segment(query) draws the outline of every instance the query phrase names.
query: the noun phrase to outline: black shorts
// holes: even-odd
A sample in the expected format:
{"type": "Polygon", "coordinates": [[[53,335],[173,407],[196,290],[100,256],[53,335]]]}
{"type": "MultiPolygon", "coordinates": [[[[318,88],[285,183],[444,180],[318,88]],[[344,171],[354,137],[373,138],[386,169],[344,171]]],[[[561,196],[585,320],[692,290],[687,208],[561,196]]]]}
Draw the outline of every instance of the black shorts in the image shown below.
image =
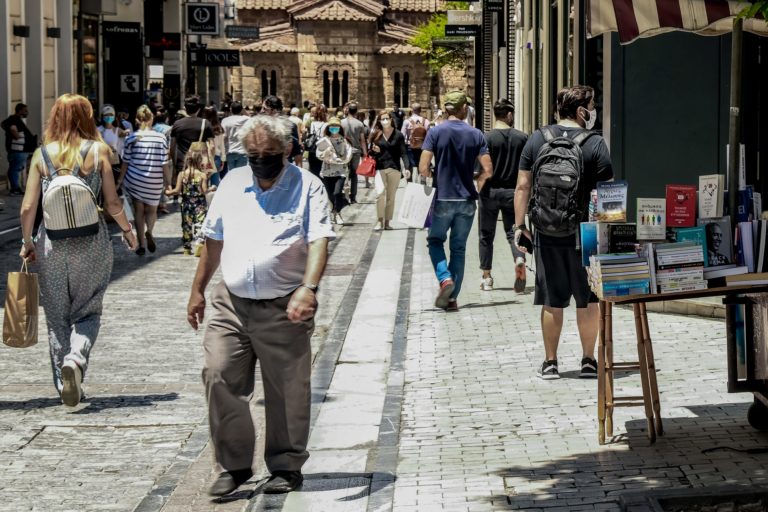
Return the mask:
{"type": "Polygon", "coordinates": [[[586,308],[589,303],[595,303],[599,301],[596,295],[591,291],[586,270],[582,265],[580,252],[575,247],[575,239],[568,237],[569,243],[562,243],[554,245],[545,244],[543,247],[538,239],[534,252],[536,271],[534,304],[556,308],[567,308],[570,304],[570,299],[573,295],[577,308],[586,308]]]}

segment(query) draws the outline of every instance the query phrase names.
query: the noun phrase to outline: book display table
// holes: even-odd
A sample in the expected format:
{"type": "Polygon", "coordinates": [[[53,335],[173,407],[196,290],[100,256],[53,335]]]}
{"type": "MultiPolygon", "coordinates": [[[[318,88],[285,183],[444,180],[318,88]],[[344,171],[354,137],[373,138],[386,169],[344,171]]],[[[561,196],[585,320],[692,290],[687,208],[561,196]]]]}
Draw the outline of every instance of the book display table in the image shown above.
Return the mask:
{"type": "Polygon", "coordinates": [[[755,322],[768,317],[768,302],[756,301],[752,297],[762,294],[768,294],[768,285],[745,285],[741,286],[721,287],[689,292],[609,297],[600,300],[600,319],[598,349],[598,436],[600,444],[605,444],[606,436],[613,437],[613,412],[615,407],[643,406],[645,410],[649,440],[653,444],[657,437],[663,435],[663,426],[652,344],[645,303],[652,302],[722,296],[726,305],[726,320],[729,392],[752,392],[756,398],[747,418],[751,425],[759,429],[768,428],[768,370],[765,358],[756,358],[756,343],[762,347],[768,332],[755,322]],[[613,339],[612,308],[614,304],[632,306],[634,311],[638,362],[615,362],[613,355],[613,339]],[[642,396],[616,397],[614,391],[614,371],[640,370],[642,396]],[[743,352],[743,361],[739,361],[737,326],[742,321],[741,331],[746,348],[743,352]],[[743,318],[739,317],[738,308],[744,308],[743,318]],[[754,315],[755,307],[761,312],[754,315]],[[740,372],[739,363],[744,368],[740,372]]]}

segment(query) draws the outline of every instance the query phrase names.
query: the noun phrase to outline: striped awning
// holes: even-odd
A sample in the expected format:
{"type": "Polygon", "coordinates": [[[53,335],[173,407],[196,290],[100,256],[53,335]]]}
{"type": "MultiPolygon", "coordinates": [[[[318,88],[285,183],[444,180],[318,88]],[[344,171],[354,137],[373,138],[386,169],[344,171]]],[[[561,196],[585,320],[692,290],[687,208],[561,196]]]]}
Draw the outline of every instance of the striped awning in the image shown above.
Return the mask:
{"type": "MultiPolygon", "coordinates": [[[[684,31],[707,35],[719,35],[732,31],[734,17],[751,2],[720,0],[589,0],[589,14],[587,22],[588,37],[594,37],[607,32],[618,32],[620,42],[625,45],[641,37],[649,37],[671,31],[684,31]]],[[[744,30],[761,35],[768,35],[768,24],[762,19],[745,20],[744,30]]]]}

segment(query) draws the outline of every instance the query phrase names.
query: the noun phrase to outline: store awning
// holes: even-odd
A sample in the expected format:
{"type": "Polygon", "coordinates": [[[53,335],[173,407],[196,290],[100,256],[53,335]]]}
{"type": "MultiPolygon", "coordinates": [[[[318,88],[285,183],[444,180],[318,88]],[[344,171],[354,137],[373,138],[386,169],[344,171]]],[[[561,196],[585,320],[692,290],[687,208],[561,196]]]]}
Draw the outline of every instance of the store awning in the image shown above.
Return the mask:
{"type": "MultiPolygon", "coordinates": [[[[684,31],[707,35],[718,35],[730,32],[736,15],[751,2],[741,1],[710,0],[589,0],[589,13],[587,21],[587,32],[589,37],[594,37],[607,32],[618,32],[620,43],[626,44],[642,37],[648,37],[671,31],[684,31]]],[[[744,21],[744,30],[768,37],[768,24],[763,19],[752,19],[744,21]]]]}

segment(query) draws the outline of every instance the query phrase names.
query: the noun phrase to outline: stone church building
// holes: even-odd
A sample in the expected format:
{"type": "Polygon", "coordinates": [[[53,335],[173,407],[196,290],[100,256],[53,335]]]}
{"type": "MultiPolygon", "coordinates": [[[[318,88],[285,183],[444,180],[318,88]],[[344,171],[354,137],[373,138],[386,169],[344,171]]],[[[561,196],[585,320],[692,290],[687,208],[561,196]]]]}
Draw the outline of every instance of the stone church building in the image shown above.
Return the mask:
{"type": "Polygon", "coordinates": [[[362,108],[386,108],[396,103],[405,108],[417,102],[427,107],[433,104],[434,98],[450,87],[466,89],[468,83],[463,72],[432,78],[424,60],[423,51],[409,43],[418,25],[427,22],[432,14],[442,6],[442,0],[237,0],[238,24],[260,26],[260,40],[230,40],[230,44],[241,50],[241,68],[233,70],[232,80],[235,98],[241,98],[245,105],[252,105],[265,95],[274,94],[282,97],[286,106],[309,100],[332,107],[338,107],[351,100],[357,101],[362,108]]]}

